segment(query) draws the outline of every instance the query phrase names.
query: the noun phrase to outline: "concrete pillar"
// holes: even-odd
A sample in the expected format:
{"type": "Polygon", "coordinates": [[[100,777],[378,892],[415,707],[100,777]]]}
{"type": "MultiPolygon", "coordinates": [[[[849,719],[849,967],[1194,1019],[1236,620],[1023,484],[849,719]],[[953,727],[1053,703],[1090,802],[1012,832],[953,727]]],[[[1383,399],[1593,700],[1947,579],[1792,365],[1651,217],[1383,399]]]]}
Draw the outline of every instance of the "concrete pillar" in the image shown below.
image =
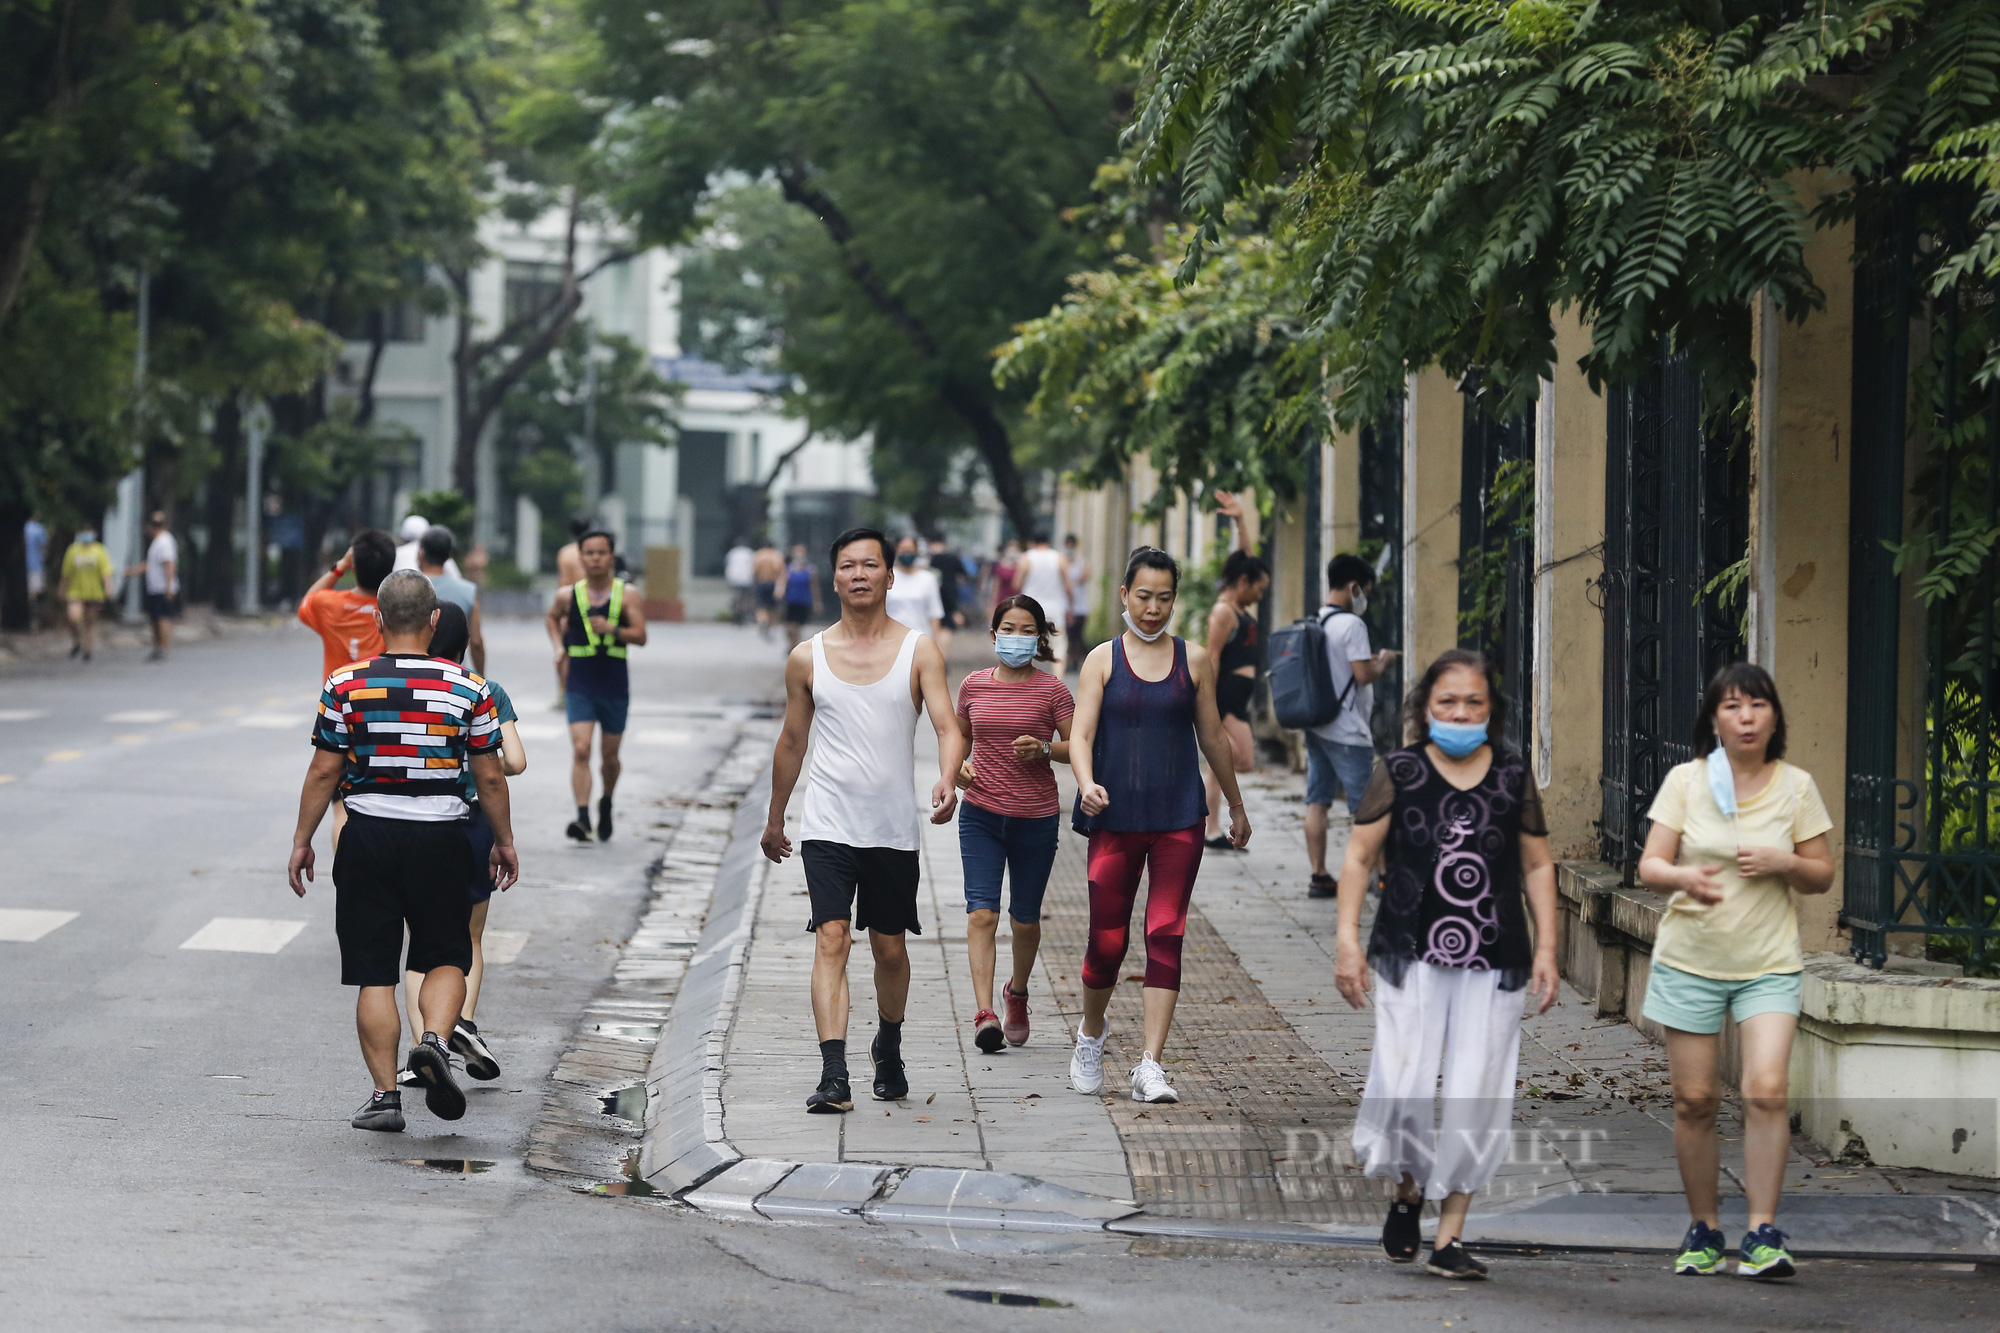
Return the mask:
{"type": "Polygon", "coordinates": [[[1535,764],[1554,854],[1559,859],[1596,859],[1596,822],[1601,812],[1604,623],[1597,583],[1604,571],[1606,404],[1575,365],[1589,345],[1589,331],[1570,316],[1556,316],[1556,363],[1552,379],[1544,382],[1536,430],[1536,578],[1534,699],[1535,764]]]}
{"type": "Polygon", "coordinates": [[[1432,367],[1410,376],[1404,418],[1404,543],[1402,556],[1405,680],[1412,684],[1434,657],[1458,643],[1457,608],[1458,511],[1464,406],[1453,378],[1432,367]]]}
{"type": "MultiPolygon", "coordinates": [[[[1752,461],[1752,654],[1775,678],[1786,712],[1789,740],[1787,759],[1813,775],[1834,823],[1830,836],[1836,852],[1844,840],[1848,498],[1853,292],[1851,223],[1815,231],[1805,253],[1814,277],[1826,295],[1826,305],[1800,325],[1778,317],[1765,301],[1754,312],[1758,391],[1752,461]]],[[[1828,894],[1797,898],[1803,948],[1809,952],[1845,949],[1837,924],[1842,891],[1835,854],[1836,881],[1828,894]]]]}
{"type": "Polygon", "coordinates": [[[1318,574],[1318,586],[1322,601],[1324,596],[1324,563],[1334,555],[1356,550],[1361,536],[1360,444],[1358,431],[1350,429],[1337,432],[1327,443],[1323,469],[1327,490],[1322,510],[1323,531],[1321,568],[1318,574]]]}

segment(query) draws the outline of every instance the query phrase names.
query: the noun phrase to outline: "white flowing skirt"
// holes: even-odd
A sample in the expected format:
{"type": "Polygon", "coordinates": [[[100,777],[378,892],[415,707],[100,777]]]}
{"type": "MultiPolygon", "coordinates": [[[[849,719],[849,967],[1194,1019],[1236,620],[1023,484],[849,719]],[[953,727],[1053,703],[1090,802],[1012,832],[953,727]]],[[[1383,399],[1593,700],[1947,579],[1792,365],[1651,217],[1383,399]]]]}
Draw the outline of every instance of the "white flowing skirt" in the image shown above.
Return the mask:
{"type": "Polygon", "coordinates": [[[1512,1118],[1524,993],[1499,991],[1500,973],[1412,962],[1400,987],[1379,980],[1374,988],[1376,1028],[1369,1073],[1352,1143],[1365,1175],[1399,1178],[1407,1172],[1433,1201],[1455,1192],[1474,1194],[1484,1188],[1507,1158],[1512,1139],[1512,1118]]]}

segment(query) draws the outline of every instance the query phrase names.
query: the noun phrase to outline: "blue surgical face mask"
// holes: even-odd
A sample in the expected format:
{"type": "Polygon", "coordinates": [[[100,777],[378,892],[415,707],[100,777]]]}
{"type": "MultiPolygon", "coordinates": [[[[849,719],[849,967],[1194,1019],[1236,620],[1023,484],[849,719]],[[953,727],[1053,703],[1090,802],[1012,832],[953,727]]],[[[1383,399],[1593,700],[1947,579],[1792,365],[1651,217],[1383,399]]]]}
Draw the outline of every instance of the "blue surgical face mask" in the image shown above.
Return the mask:
{"type": "Polygon", "coordinates": [[[899,553],[896,558],[898,564],[906,568],[914,566],[916,559],[915,553],[904,552],[906,553],[899,553]]]}
{"type": "Polygon", "coordinates": [[[1428,723],[1430,740],[1445,754],[1454,759],[1464,758],[1488,741],[1487,722],[1467,723],[1445,721],[1433,718],[1428,723]]]}
{"type": "Polygon", "coordinates": [[[1031,635],[997,635],[995,639],[995,652],[1000,661],[1011,667],[1019,667],[1027,665],[1033,661],[1039,649],[1039,637],[1031,635]]]}
{"type": "Polygon", "coordinates": [[[1707,778],[1713,799],[1722,814],[1733,818],[1738,812],[1735,782],[1732,766],[1724,748],[1719,742],[1706,758],[1707,778]]]}
{"type": "Polygon", "coordinates": [[[76,541],[80,544],[90,544],[96,542],[96,534],[94,530],[86,529],[78,531],[76,535],[76,541]]]}

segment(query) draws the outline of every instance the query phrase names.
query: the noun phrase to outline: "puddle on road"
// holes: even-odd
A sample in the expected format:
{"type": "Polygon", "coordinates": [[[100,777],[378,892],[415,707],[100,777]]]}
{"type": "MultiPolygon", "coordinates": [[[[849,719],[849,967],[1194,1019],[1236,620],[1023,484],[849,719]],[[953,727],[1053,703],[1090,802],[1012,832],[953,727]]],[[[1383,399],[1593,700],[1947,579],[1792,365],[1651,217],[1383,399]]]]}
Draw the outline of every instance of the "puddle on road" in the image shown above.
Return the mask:
{"type": "Polygon", "coordinates": [[[664,1197],[664,1192],[654,1187],[639,1174],[641,1150],[633,1149],[623,1158],[622,1173],[625,1179],[598,1183],[592,1191],[602,1196],[623,1197],[664,1197]]]}
{"type": "Polygon", "coordinates": [[[447,1174],[464,1175],[484,1174],[492,1170],[496,1163],[492,1161],[465,1159],[397,1159],[399,1164],[427,1169],[447,1174]]]}
{"type": "Polygon", "coordinates": [[[946,1289],[949,1295],[977,1303],[1019,1307],[1050,1308],[1072,1308],[1071,1303],[1051,1297],[1012,1292],[983,1289],[946,1289]]]}
{"type": "Polygon", "coordinates": [[[647,1101],[646,1086],[642,1083],[618,1089],[598,1097],[604,1113],[626,1121],[637,1127],[643,1127],[647,1101]]]}

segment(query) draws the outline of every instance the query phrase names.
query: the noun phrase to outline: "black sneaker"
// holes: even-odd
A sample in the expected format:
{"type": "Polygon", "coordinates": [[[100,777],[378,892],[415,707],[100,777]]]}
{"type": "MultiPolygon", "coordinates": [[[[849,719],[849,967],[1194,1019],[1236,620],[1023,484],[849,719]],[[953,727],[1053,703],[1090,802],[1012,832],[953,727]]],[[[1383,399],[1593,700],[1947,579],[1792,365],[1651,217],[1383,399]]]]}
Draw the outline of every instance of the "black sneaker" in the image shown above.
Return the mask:
{"type": "Polygon", "coordinates": [[[581,820],[573,820],[566,826],[565,833],[568,838],[583,843],[589,843],[592,839],[592,834],[589,825],[581,820]]]}
{"type": "Polygon", "coordinates": [[[1330,875],[1314,875],[1309,878],[1308,897],[1312,899],[1328,899],[1337,897],[1338,887],[1336,879],[1330,875]]]}
{"type": "Polygon", "coordinates": [[[471,1019],[459,1019],[449,1043],[450,1049],[463,1057],[466,1073],[476,1080],[489,1081],[500,1077],[500,1067],[471,1019]]]}
{"type": "Polygon", "coordinates": [[[413,1071],[406,1066],[398,1070],[396,1077],[396,1082],[399,1088],[406,1087],[421,1087],[421,1082],[413,1071]]]}
{"type": "Polygon", "coordinates": [[[824,1078],[816,1091],[807,1098],[806,1107],[807,1113],[820,1114],[836,1114],[852,1111],[853,1104],[849,1080],[844,1076],[829,1075],[824,1078]]]}
{"type": "Polygon", "coordinates": [[[599,841],[609,841],[613,834],[612,805],[611,797],[601,798],[598,807],[598,818],[597,837],[599,841]]]}
{"type": "Polygon", "coordinates": [[[1210,850],[1221,851],[1233,851],[1237,850],[1229,838],[1225,835],[1218,834],[1205,839],[1205,847],[1210,850]]]}
{"type": "Polygon", "coordinates": [[[876,1100],[887,1101],[899,1101],[910,1095],[904,1063],[900,1055],[884,1056],[877,1050],[880,1040],[879,1035],[870,1045],[871,1064],[874,1068],[873,1095],[876,1100]]]}
{"type": "Polygon", "coordinates": [[[1421,1202],[1412,1203],[1399,1200],[1392,1200],[1383,1229],[1381,1242],[1383,1250],[1390,1260],[1397,1263],[1408,1263],[1415,1260],[1421,1248],[1421,1202]]]}
{"type": "Polygon", "coordinates": [[[421,1041],[411,1049],[407,1063],[424,1088],[427,1109],[441,1120],[454,1121],[463,1117],[466,1109],[465,1097],[453,1079],[448,1050],[434,1032],[425,1032],[421,1041]]]}
{"type": "Polygon", "coordinates": [[[375,1091],[369,1100],[353,1116],[350,1123],[353,1128],[383,1132],[402,1132],[405,1128],[400,1091],[375,1091]]]}
{"type": "Polygon", "coordinates": [[[1486,1266],[1470,1256],[1457,1240],[1443,1247],[1434,1246],[1424,1266],[1429,1273],[1459,1280],[1484,1280],[1489,1273],[1486,1266]]]}

